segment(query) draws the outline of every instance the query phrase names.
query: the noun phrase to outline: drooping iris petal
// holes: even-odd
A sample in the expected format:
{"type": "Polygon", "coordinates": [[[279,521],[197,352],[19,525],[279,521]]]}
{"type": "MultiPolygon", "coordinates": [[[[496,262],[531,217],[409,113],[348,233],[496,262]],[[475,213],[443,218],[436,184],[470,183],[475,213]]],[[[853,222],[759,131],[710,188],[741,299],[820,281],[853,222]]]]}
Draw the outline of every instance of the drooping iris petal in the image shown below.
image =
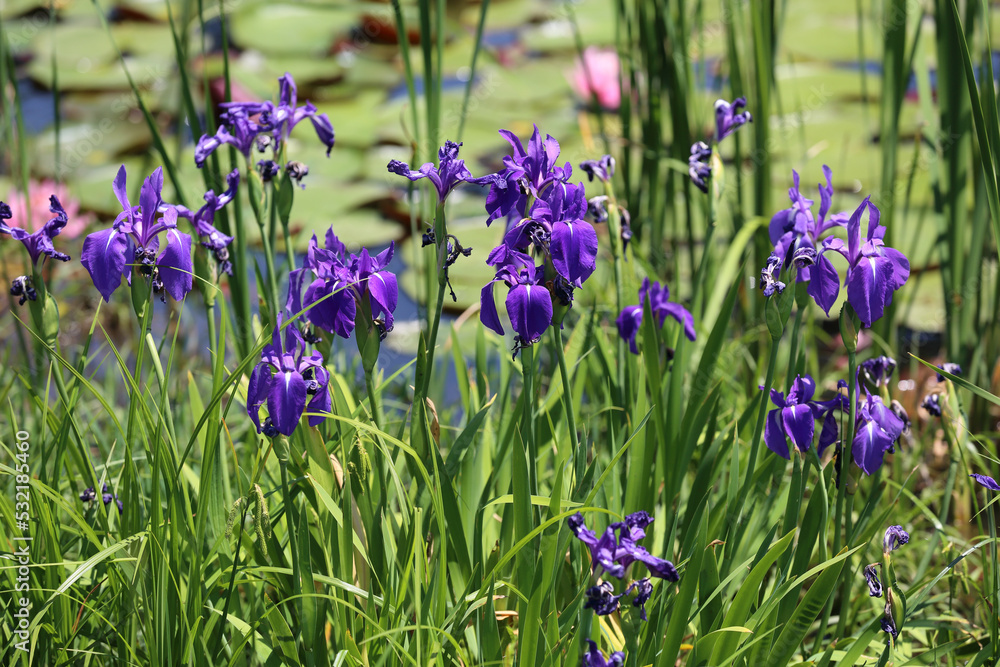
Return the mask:
{"type": "Polygon", "coordinates": [[[538,340],[551,323],[552,317],[552,309],[551,296],[548,290],[540,285],[517,285],[510,290],[506,299],[506,305],[512,328],[518,333],[524,343],[532,343],[538,340]]]}
{"type": "Polygon", "coordinates": [[[309,426],[316,426],[321,423],[332,410],[332,399],[328,385],[329,379],[329,372],[321,366],[315,369],[316,380],[320,385],[320,387],[309,401],[305,411],[313,414],[307,418],[309,426]]]}
{"type": "Polygon", "coordinates": [[[867,475],[871,475],[882,465],[885,453],[892,445],[894,440],[873,421],[869,421],[860,426],[852,444],[852,452],[854,460],[857,464],[867,475]]]}
{"type": "Polygon", "coordinates": [[[811,406],[804,404],[798,404],[787,407],[781,410],[781,417],[785,432],[800,451],[808,451],[813,439],[815,428],[815,418],[811,406]]]}
{"type": "Polygon", "coordinates": [[[840,281],[839,275],[832,262],[820,253],[817,257],[815,264],[809,268],[810,281],[806,291],[822,309],[829,315],[830,311],[839,295],[840,281]]]}
{"type": "Polygon", "coordinates": [[[81,254],[81,262],[88,271],[95,286],[106,302],[110,302],[110,297],[120,284],[126,262],[126,251],[129,246],[125,235],[112,228],[89,234],[84,242],[81,254]]]}
{"type": "Polygon", "coordinates": [[[836,418],[831,410],[825,415],[823,425],[817,445],[817,453],[821,457],[827,447],[836,442],[838,435],[838,427],[836,418]]]}
{"type": "Polygon", "coordinates": [[[876,321],[882,317],[887,300],[891,297],[890,282],[893,276],[893,268],[891,262],[881,256],[861,257],[857,265],[852,268],[848,279],[847,290],[848,300],[864,326],[869,327],[876,321]]]}
{"type": "Polygon", "coordinates": [[[481,300],[480,321],[487,327],[499,335],[504,335],[504,331],[500,319],[493,292],[494,286],[497,281],[493,280],[483,287],[481,293],[481,300]]]}
{"type": "Polygon", "coordinates": [[[396,307],[398,299],[398,289],[396,276],[387,270],[371,274],[366,285],[370,295],[372,316],[377,318],[381,315],[385,315],[385,322],[387,329],[391,329],[393,325],[393,313],[396,307]]]}
{"type": "Polygon", "coordinates": [[[167,244],[156,262],[159,269],[160,278],[167,293],[177,301],[183,300],[187,293],[191,291],[193,284],[193,266],[191,256],[192,239],[188,234],[182,233],[175,229],[169,229],[166,234],[167,244]]]}
{"type": "Polygon", "coordinates": [[[298,371],[280,371],[273,376],[269,389],[267,403],[271,419],[279,433],[290,436],[296,427],[305,409],[307,395],[305,380],[298,371]]]}
{"type": "Polygon", "coordinates": [[[696,340],[696,335],[693,316],[685,307],[678,303],[667,301],[663,301],[657,306],[661,316],[661,325],[665,315],[669,315],[683,325],[685,336],[692,341],[696,340]]]}
{"type": "Polygon", "coordinates": [[[651,555],[643,547],[636,547],[632,555],[635,561],[643,563],[651,574],[656,577],[675,582],[679,580],[679,575],[674,565],[669,561],[651,555]]]}
{"type": "Polygon", "coordinates": [[[781,420],[781,408],[769,411],[766,421],[764,435],[766,445],[771,451],[787,460],[790,459],[790,455],[786,437],[781,420]]]}
{"type": "Polygon", "coordinates": [[[331,122],[326,113],[309,116],[317,135],[320,140],[327,148],[326,156],[329,157],[335,142],[335,132],[331,122]]]}
{"type": "Polygon", "coordinates": [[[348,287],[338,281],[328,281],[321,279],[317,279],[310,284],[305,293],[303,300],[302,307],[307,309],[306,319],[324,331],[338,335],[345,339],[350,337],[355,325],[356,309],[356,302],[348,287]]]}
{"type": "Polygon", "coordinates": [[[598,248],[598,240],[596,231],[591,224],[581,220],[574,221],[559,221],[553,224],[550,247],[553,265],[562,276],[577,287],[582,287],[582,283],[592,274],[596,267],[596,260],[598,248]]]}
{"type": "Polygon", "coordinates": [[[259,433],[261,428],[259,413],[261,407],[267,399],[269,393],[272,380],[272,373],[267,363],[259,363],[252,372],[249,381],[247,396],[247,412],[259,433]]]}
{"type": "Polygon", "coordinates": [[[893,248],[882,246],[882,254],[891,262],[892,268],[892,272],[891,291],[899,290],[905,284],[909,277],[910,269],[908,259],[899,251],[893,248]]]}

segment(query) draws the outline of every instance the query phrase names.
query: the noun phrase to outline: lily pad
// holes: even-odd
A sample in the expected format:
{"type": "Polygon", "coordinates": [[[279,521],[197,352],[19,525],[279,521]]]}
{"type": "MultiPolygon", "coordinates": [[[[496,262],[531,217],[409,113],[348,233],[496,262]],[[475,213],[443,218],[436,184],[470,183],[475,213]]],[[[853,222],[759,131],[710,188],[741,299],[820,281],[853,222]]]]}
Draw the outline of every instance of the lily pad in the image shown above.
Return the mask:
{"type": "Polygon", "coordinates": [[[231,16],[232,37],[234,42],[245,47],[257,48],[269,54],[308,56],[325,53],[339,35],[346,34],[357,21],[357,9],[346,6],[329,5],[283,4],[268,2],[243,5],[231,16]]]}

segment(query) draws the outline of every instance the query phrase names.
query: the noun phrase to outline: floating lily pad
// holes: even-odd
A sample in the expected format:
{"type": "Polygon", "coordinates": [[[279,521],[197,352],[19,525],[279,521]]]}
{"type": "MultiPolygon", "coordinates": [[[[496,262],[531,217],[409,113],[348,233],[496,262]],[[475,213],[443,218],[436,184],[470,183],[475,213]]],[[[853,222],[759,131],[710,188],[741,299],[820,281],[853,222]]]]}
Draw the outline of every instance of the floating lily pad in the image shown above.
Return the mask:
{"type": "Polygon", "coordinates": [[[56,162],[55,133],[51,130],[38,135],[33,142],[33,168],[39,174],[46,177],[53,177],[58,174],[62,180],[73,180],[95,168],[118,162],[118,156],[124,153],[137,151],[150,143],[150,134],[145,122],[135,122],[109,117],[97,123],[62,125],[59,140],[59,163],[56,162]]]}
{"type": "Polygon", "coordinates": [[[232,40],[241,46],[257,48],[269,54],[292,55],[318,55],[326,52],[338,36],[345,34],[357,23],[357,10],[346,6],[326,5],[282,4],[268,2],[243,5],[231,17],[232,40]]]}

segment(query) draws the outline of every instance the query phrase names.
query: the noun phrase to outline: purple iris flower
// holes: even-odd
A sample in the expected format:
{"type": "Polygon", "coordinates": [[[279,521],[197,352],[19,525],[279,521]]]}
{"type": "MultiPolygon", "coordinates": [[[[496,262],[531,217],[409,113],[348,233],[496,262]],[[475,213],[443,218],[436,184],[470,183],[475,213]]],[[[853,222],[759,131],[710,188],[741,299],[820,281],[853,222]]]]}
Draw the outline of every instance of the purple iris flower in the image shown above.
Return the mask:
{"type": "Polygon", "coordinates": [[[387,166],[388,171],[414,181],[426,178],[431,181],[438,193],[439,203],[444,202],[449,193],[460,183],[465,182],[480,185],[496,185],[502,188],[506,188],[506,182],[503,177],[496,174],[480,177],[474,177],[465,165],[464,160],[458,158],[459,148],[463,144],[447,141],[438,151],[439,163],[437,167],[432,163],[425,163],[417,170],[411,170],[408,164],[398,160],[391,160],[387,166]]]}
{"type": "MultiPolygon", "coordinates": [[[[952,375],[960,376],[962,373],[962,369],[960,365],[955,363],[945,363],[938,367],[939,369],[952,375]]],[[[944,382],[946,378],[938,372],[936,378],[938,382],[944,382]]]]}
{"type": "Polygon", "coordinates": [[[259,432],[269,437],[275,437],[278,433],[289,437],[297,426],[304,412],[319,413],[310,416],[308,422],[310,426],[317,426],[331,410],[331,397],[328,387],[329,373],[324,366],[322,356],[317,352],[305,355],[306,344],[297,327],[292,325],[285,328],[283,342],[281,334],[283,316],[279,312],[277,324],[272,334],[272,343],[262,350],[262,359],[251,373],[247,397],[247,412],[259,432]],[[260,421],[259,410],[266,401],[269,416],[262,426],[260,421]]]}
{"type": "Polygon", "coordinates": [[[603,155],[598,161],[588,160],[581,162],[579,166],[582,171],[587,174],[589,181],[593,181],[595,177],[602,182],[607,182],[613,177],[616,165],[615,159],[610,155],[603,155]]]}
{"type": "Polygon", "coordinates": [[[988,489],[994,491],[1000,491],[1000,484],[994,478],[980,474],[971,474],[970,476],[978,483],[988,489]]]}
{"type": "Polygon", "coordinates": [[[303,120],[310,120],[321,142],[326,146],[328,157],[335,142],[335,133],[332,124],[326,114],[317,113],[317,108],[309,101],[299,107],[297,103],[297,88],[291,75],[286,72],[279,80],[279,101],[277,105],[270,101],[256,102],[231,102],[222,104],[224,111],[220,116],[223,123],[214,136],[203,135],[198,142],[195,153],[196,165],[200,168],[211,153],[223,144],[231,144],[247,158],[255,144],[262,149],[270,145],[277,155],[281,146],[288,138],[293,128],[303,120]],[[263,135],[269,138],[262,141],[263,135]]]}
{"type": "Polygon", "coordinates": [[[865,577],[869,588],[869,593],[870,597],[882,597],[883,589],[879,576],[879,564],[870,564],[865,567],[863,571],[865,577]]]}
{"type": "Polygon", "coordinates": [[[584,220],[587,210],[587,202],[582,184],[575,185],[558,182],[552,185],[542,198],[537,199],[532,208],[532,219],[540,222],[549,229],[549,249],[553,266],[557,272],[575,287],[579,287],[595,271],[598,248],[598,236],[592,224],[584,220]]]}
{"type": "Polygon", "coordinates": [[[55,250],[52,239],[59,234],[68,222],[68,217],[60,202],[55,195],[50,195],[50,210],[55,216],[45,223],[42,228],[32,233],[21,228],[8,225],[5,221],[12,218],[12,211],[9,205],[0,200],[0,234],[8,234],[14,239],[21,242],[27,250],[34,265],[38,264],[39,259],[45,256],[61,261],[70,261],[70,256],[55,250]]]}
{"type": "Polygon", "coordinates": [[[712,154],[712,148],[705,143],[700,141],[695,143],[691,146],[689,161],[689,175],[693,183],[704,193],[708,193],[708,182],[711,177],[711,166],[710,161],[712,154]]]}
{"type": "Polygon", "coordinates": [[[606,660],[594,641],[587,639],[589,646],[588,651],[584,654],[582,662],[582,667],[623,667],[625,660],[625,655],[622,651],[617,651],[610,654],[606,660]]]}
{"type": "Polygon", "coordinates": [[[598,565],[611,575],[621,579],[624,575],[626,569],[614,560],[617,548],[617,540],[615,534],[615,530],[611,525],[607,528],[600,538],[586,527],[582,513],[577,513],[568,519],[569,526],[574,535],[588,546],[590,550],[592,563],[592,571],[596,571],[598,565]]]}
{"type": "Polygon", "coordinates": [[[548,134],[543,140],[536,124],[526,151],[516,135],[507,130],[499,130],[500,134],[513,147],[513,154],[504,158],[505,168],[496,175],[500,177],[493,182],[487,197],[486,206],[488,214],[487,225],[497,218],[509,215],[516,211],[521,217],[525,216],[528,196],[538,197],[548,184],[556,181],[567,182],[572,174],[572,165],[568,162],[562,167],[555,165],[561,151],[558,142],[548,134]]]}
{"type": "Polygon", "coordinates": [[[264,102],[264,107],[261,111],[260,120],[269,130],[279,146],[288,139],[292,130],[297,124],[306,119],[310,120],[320,140],[327,148],[328,158],[335,142],[335,134],[333,126],[326,114],[317,113],[317,108],[307,100],[303,106],[297,106],[297,87],[291,74],[286,72],[279,80],[279,103],[275,106],[269,101],[264,102]]]}
{"type": "Polygon", "coordinates": [[[901,525],[895,525],[888,528],[884,534],[883,545],[884,554],[888,554],[904,545],[908,543],[909,539],[909,535],[901,525]]]}
{"type": "Polygon", "coordinates": [[[879,356],[862,362],[859,369],[864,373],[865,377],[877,387],[884,385],[888,386],[891,377],[897,365],[895,360],[886,356],[879,356]]]}
{"type": "Polygon", "coordinates": [[[865,327],[869,327],[883,315],[885,306],[891,303],[893,293],[904,285],[909,276],[909,263],[905,256],[897,250],[885,246],[883,240],[886,228],[879,225],[879,209],[866,197],[849,219],[847,226],[848,241],[847,246],[840,238],[826,237],[820,255],[829,250],[839,252],[850,262],[845,281],[848,300],[865,327]],[[869,224],[866,240],[861,238],[861,217],[866,207],[869,212],[869,224]]]}
{"type": "Polygon", "coordinates": [[[846,225],[849,219],[847,212],[830,214],[833,191],[832,182],[832,171],[824,164],[823,169],[826,185],[818,184],[821,200],[817,218],[812,211],[813,200],[805,198],[801,193],[799,174],[793,170],[793,187],[788,190],[791,207],[778,212],[772,218],[769,225],[769,237],[775,248],[775,253],[784,261],[790,254],[794,257],[799,257],[808,248],[810,260],[807,264],[799,261],[796,282],[809,282],[808,293],[828,315],[839,294],[839,275],[830,260],[816,250],[821,247],[821,236],[833,228],[846,225]]]}
{"type": "Polygon", "coordinates": [[[191,237],[177,229],[177,210],[167,206],[162,218],[155,218],[162,203],[161,195],[163,184],[162,168],[157,168],[143,183],[140,193],[140,203],[136,206],[131,205],[126,194],[126,171],[123,164],[113,183],[113,189],[123,209],[109,229],[91,234],[85,239],[82,250],[81,262],[89,272],[95,286],[107,302],[119,285],[123,275],[131,282],[133,264],[144,275],[150,277],[154,293],[164,292],[181,301],[192,288],[191,237]],[[160,253],[160,233],[165,233],[166,243],[160,253]]]}
{"type": "Polygon", "coordinates": [[[867,475],[871,475],[882,465],[885,453],[893,451],[894,445],[905,429],[905,423],[889,407],[884,404],[879,396],[872,396],[865,387],[865,400],[859,403],[856,431],[852,447],[854,461],[867,475]]]}
{"type": "Polygon", "coordinates": [[[210,189],[204,196],[205,204],[196,213],[183,206],[177,205],[161,204],[159,208],[161,212],[165,212],[169,207],[175,209],[178,217],[186,218],[193,226],[197,235],[201,238],[201,245],[212,252],[219,266],[219,271],[232,275],[232,265],[229,259],[228,247],[234,238],[224,234],[214,227],[215,214],[231,201],[235,196],[240,178],[239,170],[235,170],[227,176],[227,190],[220,195],[216,195],[214,191],[210,189]]]}
{"type": "Polygon", "coordinates": [[[720,141],[731,134],[741,126],[753,120],[749,111],[742,111],[746,106],[747,102],[745,97],[740,97],[730,103],[722,99],[717,100],[715,104],[716,122],[716,142],[720,141]]]}
{"type": "Polygon", "coordinates": [[[493,266],[502,266],[518,254],[526,254],[532,245],[550,258],[554,269],[571,287],[579,288],[595,269],[598,249],[598,239],[596,231],[591,223],[585,220],[588,210],[588,205],[583,184],[570,184],[556,181],[535,201],[531,208],[530,215],[508,229],[501,244],[490,253],[487,263],[493,266]]]}
{"type": "Polygon", "coordinates": [[[354,330],[357,305],[364,305],[366,299],[374,322],[382,335],[393,329],[394,313],[398,300],[398,287],[396,275],[386,269],[393,257],[394,243],[373,258],[365,248],[357,255],[348,252],[331,228],[326,232],[324,249],[319,246],[315,234],[311,239],[303,268],[292,271],[289,277],[289,292],[286,307],[294,314],[308,308],[304,318],[321,329],[348,338],[354,330]],[[305,283],[311,273],[313,281],[305,283]]]}
{"type": "Polygon", "coordinates": [[[495,277],[482,289],[480,318],[483,324],[500,335],[504,335],[493,293],[495,283],[504,282],[509,289],[505,302],[511,325],[518,337],[518,346],[530,345],[538,340],[551,323],[553,310],[551,294],[545,284],[544,268],[536,265],[529,255],[513,250],[504,250],[505,245],[493,251],[503,250],[506,257],[504,263],[500,265],[495,277]]]}
{"type": "Polygon", "coordinates": [[[267,129],[254,121],[242,103],[230,103],[221,105],[228,108],[219,116],[222,123],[214,135],[210,136],[204,133],[195,146],[195,163],[198,168],[202,167],[210,154],[222,145],[227,144],[234,146],[240,153],[249,158],[257,137],[267,129]]]}
{"type": "Polygon", "coordinates": [[[636,543],[646,536],[645,528],[654,520],[647,512],[640,511],[626,516],[624,521],[610,524],[600,538],[586,527],[582,514],[578,513],[569,518],[569,526],[574,535],[590,548],[593,571],[599,566],[609,574],[620,579],[624,577],[627,569],[633,562],[640,562],[646,566],[652,576],[672,581],[679,581],[679,575],[673,564],[666,560],[652,556],[646,549],[636,543]]]}
{"type": "MultiPolygon", "coordinates": [[[[117,494],[112,494],[108,489],[107,482],[102,485],[102,501],[105,506],[109,505],[113,500],[116,504],[120,516],[123,512],[123,502],[118,498],[117,494]]],[[[93,502],[96,498],[96,493],[94,487],[88,487],[79,496],[82,502],[93,502]]]]}
{"type": "Polygon", "coordinates": [[[926,410],[931,416],[938,417],[942,417],[942,407],[940,401],[940,394],[934,393],[925,396],[920,406],[926,410]]]}
{"type": "Polygon", "coordinates": [[[667,286],[661,286],[657,280],[651,284],[647,276],[640,288],[639,293],[640,305],[625,306],[616,321],[620,336],[627,341],[633,354],[638,354],[637,339],[643,316],[644,304],[648,296],[650,301],[651,311],[658,319],[658,324],[661,329],[667,316],[671,316],[683,325],[686,337],[693,342],[696,338],[693,316],[688,310],[678,303],[669,301],[669,290],[667,286]]]}
{"type": "MultiPolygon", "coordinates": [[[[768,413],[764,434],[765,442],[770,450],[787,460],[791,457],[786,439],[790,439],[798,450],[804,452],[809,450],[815,435],[815,422],[818,417],[817,413],[822,411],[818,403],[812,400],[816,386],[810,375],[798,375],[792,384],[787,396],[773,388],[770,392],[771,402],[778,407],[768,413]]],[[[830,444],[821,440],[819,454],[830,444]]]]}

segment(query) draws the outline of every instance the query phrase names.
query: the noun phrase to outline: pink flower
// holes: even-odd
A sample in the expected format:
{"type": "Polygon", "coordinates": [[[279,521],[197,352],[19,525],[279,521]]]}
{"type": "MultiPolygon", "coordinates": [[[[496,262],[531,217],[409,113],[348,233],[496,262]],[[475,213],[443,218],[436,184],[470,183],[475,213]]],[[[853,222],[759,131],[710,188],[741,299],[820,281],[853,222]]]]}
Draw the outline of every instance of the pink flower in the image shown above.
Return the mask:
{"type": "Polygon", "coordinates": [[[572,84],[579,96],[587,103],[591,103],[595,94],[600,107],[607,110],[618,110],[621,101],[620,64],[617,52],[613,49],[601,49],[591,46],[584,49],[582,61],[578,60],[573,72],[572,84]]]}
{"type": "Polygon", "coordinates": [[[6,200],[12,211],[12,219],[29,232],[34,232],[42,228],[52,216],[49,207],[49,197],[54,194],[63,205],[68,218],[68,222],[60,235],[69,238],[77,238],[95,218],[91,213],[79,214],[80,202],[71,195],[65,185],[47,179],[40,181],[29,181],[28,199],[30,203],[31,216],[29,220],[25,196],[18,190],[11,188],[6,200]]]}

